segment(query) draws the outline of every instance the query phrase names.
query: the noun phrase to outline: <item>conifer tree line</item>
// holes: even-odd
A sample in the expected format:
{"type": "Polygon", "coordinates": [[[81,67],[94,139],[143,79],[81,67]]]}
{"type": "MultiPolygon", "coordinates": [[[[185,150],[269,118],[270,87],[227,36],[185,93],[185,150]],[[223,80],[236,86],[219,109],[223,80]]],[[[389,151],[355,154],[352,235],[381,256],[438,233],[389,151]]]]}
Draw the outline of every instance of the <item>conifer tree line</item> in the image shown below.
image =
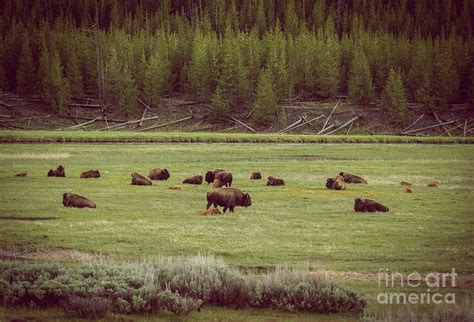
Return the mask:
{"type": "Polygon", "coordinates": [[[167,94],[181,93],[210,103],[213,118],[218,119],[244,104],[250,104],[254,109],[254,116],[264,123],[274,118],[277,100],[329,98],[347,94],[355,104],[367,105],[379,98],[397,122],[404,122],[408,100],[420,103],[421,109],[474,100],[474,2],[470,0],[388,0],[186,0],[178,1],[132,0],[128,1],[102,0],[4,0],[0,5],[0,88],[24,95],[38,94],[59,113],[65,113],[68,100],[98,91],[97,50],[94,35],[96,8],[98,15],[99,39],[104,49],[107,103],[123,109],[130,117],[136,114],[136,97],[153,106],[159,106],[160,97],[167,94]]]}

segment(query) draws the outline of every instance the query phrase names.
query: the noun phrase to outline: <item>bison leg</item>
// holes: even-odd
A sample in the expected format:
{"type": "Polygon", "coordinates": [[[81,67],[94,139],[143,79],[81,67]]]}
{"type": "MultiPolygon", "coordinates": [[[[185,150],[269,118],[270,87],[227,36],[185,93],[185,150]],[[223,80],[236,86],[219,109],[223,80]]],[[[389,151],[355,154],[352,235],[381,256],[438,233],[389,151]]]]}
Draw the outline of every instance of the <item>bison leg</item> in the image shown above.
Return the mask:
{"type": "Polygon", "coordinates": [[[223,213],[225,214],[227,209],[229,208],[226,206],[223,208],[223,213]]]}
{"type": "Polygon", "coordinates": [[[234,206],[230,206],[230,212],[233,213],[234,213],[234,206]]]}
{"type": "Polygon", "coordinates": [[[208,202],[207,205],[206,209],[209,209],[210,205],[211,207],[212,202],[208,202]]]}

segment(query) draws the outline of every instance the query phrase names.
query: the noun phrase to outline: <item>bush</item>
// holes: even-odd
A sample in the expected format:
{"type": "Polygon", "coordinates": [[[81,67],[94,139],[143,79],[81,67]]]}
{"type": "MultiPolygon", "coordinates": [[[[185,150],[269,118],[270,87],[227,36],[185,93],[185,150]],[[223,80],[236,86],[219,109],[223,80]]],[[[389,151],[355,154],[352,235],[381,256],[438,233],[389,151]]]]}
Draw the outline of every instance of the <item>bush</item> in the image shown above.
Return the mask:
{"type": "Polygon", "coordinates": [[[69,296],[67,299],[61,302],[61,305],[64,310],[72,315],[87,319],[96,319],[101,318],[107,315],[112,309],[112,300],[101,297],[94,296],[87,298],[76,296],[69,296]]]}
{"type": "Polygon", "coordinates": [[[191,297],[182,296],[177,292],[173,292],[169,289],[164,291],[159,292],[156,296],[156,301],[159,307],[165,308],[169,311],[177,315],[181,315],[188,314],[193,311],[200,310],[200,308],[203,303],[203,301],[199,299],[195,299],[191,297]]]}

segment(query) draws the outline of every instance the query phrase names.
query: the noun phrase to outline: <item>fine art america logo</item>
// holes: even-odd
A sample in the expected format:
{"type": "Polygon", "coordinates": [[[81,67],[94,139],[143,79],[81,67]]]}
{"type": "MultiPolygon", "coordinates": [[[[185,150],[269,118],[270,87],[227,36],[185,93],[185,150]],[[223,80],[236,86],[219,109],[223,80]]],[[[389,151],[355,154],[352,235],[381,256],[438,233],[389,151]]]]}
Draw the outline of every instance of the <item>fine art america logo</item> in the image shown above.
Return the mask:
{"type": "Polygon", "coordinates": [[[378,276],[378,286],[382,288],[408,287],[417,288],[423,285],[427,287],[426,291],[420,292],[418,288],[415,292],[385,292],[377,294],[377,301],[382,304],[455,304],[455,293],[441,293],[441,288],[452,288],[456,287],[456,276],[458,275],[453,267],[451,273],[444,273],[432,272],[425,275],[422,275],[417,272],[413,272],[406,276],[397,272],[391,272],[386,269],[379,269],[378,276]]]}

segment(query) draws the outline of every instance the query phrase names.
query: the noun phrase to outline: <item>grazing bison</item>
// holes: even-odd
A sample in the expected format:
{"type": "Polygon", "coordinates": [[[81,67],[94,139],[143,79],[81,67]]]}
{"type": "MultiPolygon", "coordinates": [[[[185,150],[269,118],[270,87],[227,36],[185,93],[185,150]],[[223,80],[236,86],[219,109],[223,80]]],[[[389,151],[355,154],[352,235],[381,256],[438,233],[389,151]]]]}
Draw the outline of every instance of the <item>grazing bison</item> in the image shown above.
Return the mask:
{"type": "Polygon", "coordinates": [[[60,164],[57,168],[57,169],[52,170],[54,169],[49,170],[48,175],[48,177],[65,177],[65,174],[64,167],[61,165],[60,164]]]}
{"type": "Polygon", "coordinates": [[[100,172],[97,170],[90,170],[81,173],[80,178],[99,178],[100,176],[100,172]]]}
{"type": "Polygon", "coordinates": [[[135,172],[131,174],[132,180],[131,185],[140,185],[145,186],[152,185],[152,183],[149,179],[142,175],[136,172],[135,172]]]}
{"type": "Polygon", "coordinates": [[[151,170],[148,176],[149,179],[154,180],[167,180],[170,176],[170,175],[167,169],[163,169],[163,170],[156,168],[158,169],[155,169],[151,170]]]}
{"type": "Polygon", "coordinates": [[[229,187],[231,187],[233,179],[232,173],[225,171],[221,171],[217,173],[215,177],[213,187],[216,188],[220,188],[224,186],[229,187]]]}
{"type": "Polygon", "coordinates": [[[251,206],[251,196],[247,193],[242,193],[239,189],[233,188],[216,188],[207,192],[207,201],[208,201],[206,209],[209,209],[212,203],[216,209],[218,205],[224,207],[223,212],[225,213],[227,209],[230,209],[230,212],[234,212],[234,206],[242,206],[247,207],[251,206]]]}
{"type": "Polygon", "coordinates": [[[354,210],[357,212],[388,212],[389,208],[375,201],[370,199],[365,199],[357,198],[353,200],[355,201],[354,210]]]}
{"type": "Polygon", "coordinates": [[[96,204],[92,201],[82,196],[76,194],[68,193],[64,193],[63,196],[63,204],[66,208],[67,207],[86,208],[84,207],[92,208],[96,208],[96,204]]]}
{"type": "Polygon", "coordinates": [[[345,190],[346,188],[346,184],[343,177],[339,175],[334,178],[328,178],[326,183],[326,187],[329,189],[340,190],[345,190]]]}
{"type": "Polygon", "coordinates": [[[401,185],[411,187],[412,185],[412,183],[405,181],[401,181],[400,183],[401,185]]]}
{"type": "Polygon", "coordinates": [[[285,185],[285,183],[283,179],[276,177],[270,176],[268,177],[267,186],[278,186],[285,185]]]}
{"type": "Polygon", "coordinates": [[[204,211],[203,211],[202,215],[207,216],[213,216],[218,215],[223,213],[217,208],[211,208],[209,209],[208,209],[204,211]]]}
{"type": "Polygon", "coordinates": [[[27,176],[27,172],[19,172],[21,173],[17,173],[16,176],[19,177],[26,177],[27,176]]]}
{"type": "Polygon", "coordinates": [[[340,172],[339,175],[343,177],[344,181],[347,183],[353,183],[357,184],[361,183],[363,184],[367,184],[367,181],[361,177],[348,173],[344,172],[340,172]]]}
{"type": "Polygon", "coordinates": [[[251,173],[250,179],[255,180],[261,179],[262,177],[260,172],[252,172],[252,175],[251,173]]]}
{"type": "Polygon", "coordinates": [[[222,171],[226,171],[223,169],[219,168],[212,171],[207,171],[206,175],[205,176],[205,181],[209,184],[214,181],[217,174],[222,171]]]}
{"type": "Polygon", "coordinates": [[[191,177],[184,180],[183,179],[183,184],[195,184],[197,185],[202,184],[203,180],[203,176],[199,175],[198,175],[191,177]]]}
{"type": "Polygon", "coordinates": [[[438,187],[439,181],[433,181],[426,186],[430,187],[438,187]]]}

